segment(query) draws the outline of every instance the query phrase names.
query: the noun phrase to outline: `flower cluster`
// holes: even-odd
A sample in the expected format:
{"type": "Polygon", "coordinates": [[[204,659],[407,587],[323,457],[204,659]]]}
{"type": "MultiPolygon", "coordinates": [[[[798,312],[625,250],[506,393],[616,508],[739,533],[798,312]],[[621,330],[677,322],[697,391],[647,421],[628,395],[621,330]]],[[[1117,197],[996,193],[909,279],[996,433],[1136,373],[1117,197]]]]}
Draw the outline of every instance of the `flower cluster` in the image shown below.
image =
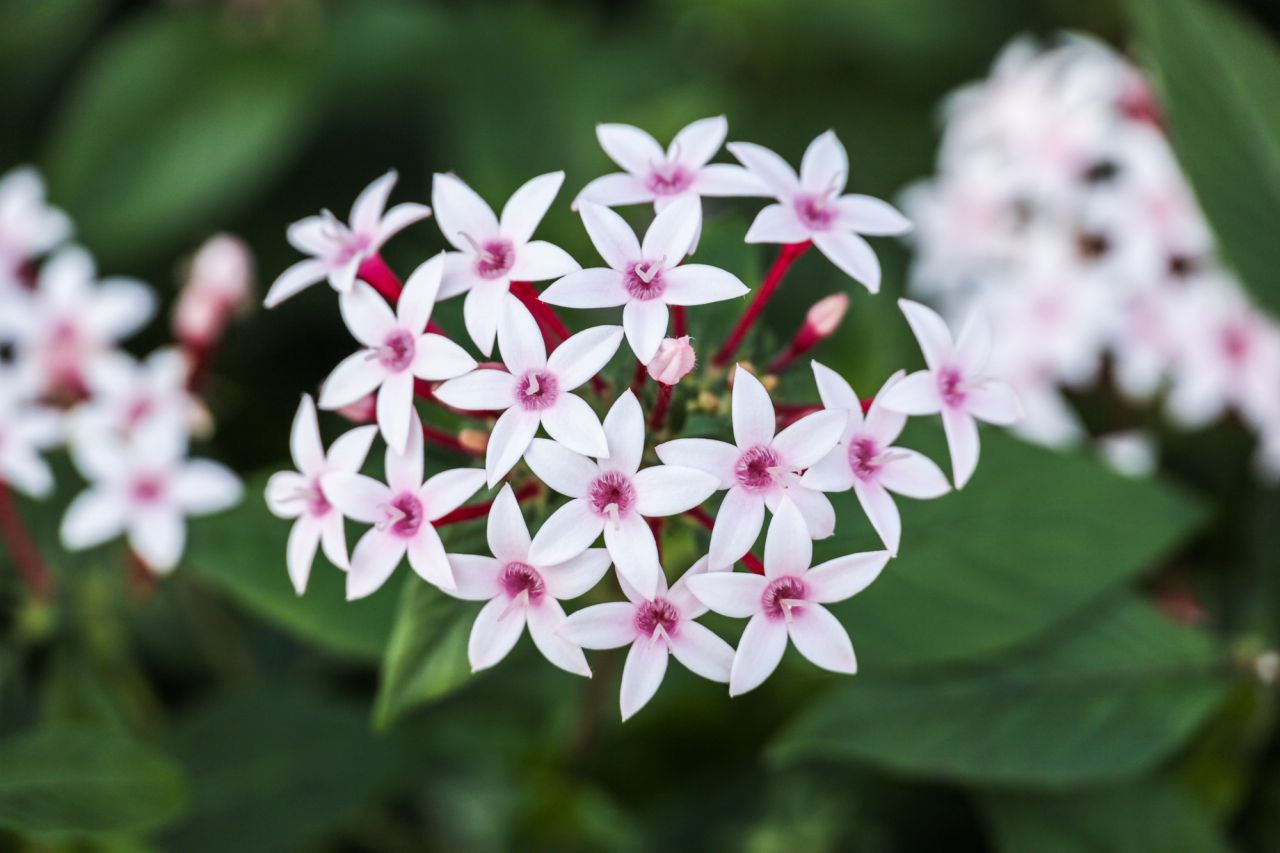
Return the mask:
{"type": "MultiPolygon", "coordinates": [[[[1120,392],[1136,403],[1158,400],[1176,425],[1195,429],[1231,410],[1260,435],[1260,470],[1280,475],[1280,327],[1252,304],[1217,255],[1211,233],[1162,131],[1158,106],[1139,71],[1104,45],[1073,37],[1045,51],[1026,39],[1013,42],[998,59],[989,78],[953,94],[944,107],[945,130],[936,177],[909,190],[903,202],[917,225],[913,289],[939,301],[950,316],[981,309],[997,330],[992,363],[1014,383],[1028,411],[1019,428],[1028,438],[1056,446],[1077,443],[1086,431],[1062,392],[1093,385],[1107,368],[1120,392]]],[[[1148,466],[1151,452],[1128,434],[1105,437],[1101,450],[1129,470],[1148,466]]]]}
{"type": "Polygon", "coordinates": [[[126,533],[132,551],[152,572],[167,572],[177,565],[185,542],[185,516],[217,512],[238,502],[242,487],[232,472],[212,461],[188,458],[189,438],[209,421],[194,392],[193,381],[232,310],[247,296],[249,274],[246,250],[230,237],[218,237],[196,256],[175,320],[179,343],[138,360],[121,348],[122,342],[148,324],[158,308],[154,292],[140,281],[97,276],[94,261],[84,249],[68,244],[72,224],[62,212],[48,205],[41,177],[31,168],[20,168],[0,178],[0,460],[0,490],[11,488],[34,498],[48,498],[55,484],[45,453],[65,442],[75,467],[90,484],[68,507],[61,526],[62,544],[71,549],[88,548],[126,533]]]}
{"type": "Polygon", "coordinates": [[[970,477],[978,457],[975,417],[1004,424],[1018,414],[1009,388],[986,374],[987,327],[974,322],[954,341],[939,317],[923,305],[902,304],[929,366],[917,375],[895,374],[873,401],[862,401],[832,369],[813,363],[821,404],[776,408],[768,390],[788,366],[837,328],[849,300],[844,295],[821,300],[763,379],[732,358],[788,268],[812,244],[874,293],[881,269],[863,234],[899,234],[909,223],[885,201],[844,193],[846,152],[832,132],[812,142],[798,174],[776,154],[756,145],[730,143],[741,164],[711,163],[728,133],[723,117],[691,123],[666,149],[634,126],[601,125],[597,132],[604,151],[626,171],[589,182],[573,203],[601,261],[589,268],[534,234],[564,181],[562,172],[535,177],[516,191],[498,214],[456,175],[435,175],[430,210],[416,204],[385,208],[394,172],[361,193],[347,225],[326,214],[291,226],[290,241],[316,256],[286,271],[271,290],[268,305],[327,276],[358,351],[339,363],[322,386],[317,403],[304,396],[290,440],[296,470],[274,475],[265,495],[272,512],[294,521],[286,555],[290,577],[302,594],[318,548],[345,573],[348,598],[365,597],[382,586],[406,557],[412,572],[451,596],[483,603],[470,636],[469,657],[476,671],[502,661],[526,627],[546,659],[570,673],[591,674],[583,650],[630,646],[620,694],[624,719],[646,704],[661,682],[670,654],[699,676],[727,683],[735,696],[760,684],[776,667],[788,640],[820,667],[851,674],[857,667],[848,633],[824,605],[851,597],[871,583],[900,545],[900,518],[890,493],[934,499],[951,488],[939,467],[917,451],[893,446],[909,414],[941,413],[951,446],[957,486],[970,477]],[[772,196],[747,234],[747,241],[783,243],[778,261],[701,377],[684,316],[690,307],[742,298],[751,291],[731,272],[689,260],[703,232],[703,196],[772,196]],[[811,566],[813,540],[832,536],[838,519],[826,492],[854,490],[886,548],[811,566]],[[449,249],[423,263],[401,284],[376,249],[403,226],[433,214],[449,249]],[[664,521],[679,515],[710,530],[709,550],[679,580],[670,584],[661,558],[664,521]],[[703,410],[721,414],[733,441],[679,436],[673,392],[697,385],[703,410]],[[437,528],[487,516],[488,554],[447,553],[437,528]],[[595,589],[612,565],[625,600],[588,606],[567,615],[561,604],[595,589]],[[736,650],[696,620],[708,610],[750,620],[736,650]],[[620,323],[569,331],[556,308],[620,311],[620,323]],[[483,465],[426,474],[425,447],[483,457],[483,465]],[[323,448],[316,408],[367,421],[323,448]],[[463,295],[464,339],[432,321],[435,302],[463,295]],[[641,236],[611,207],[651,201],[656,213],[641,236]],[[637,364],[630,389],[604,378],[624,342],[637,364]],[[528,529],[521,505],[552,493],[561,496],[535,532],[528,529]],[[457,435],[424,420],[416,403],[474,424],[457,435]],[[373,440],[380,433],[386,444],[383,480],[361,473],[373,440]],[[349,553],[344,531],[346,518],[368,526],[349,553]],[[492,501],[463,506],[483,488],[499,489],[492,501]],[[752,553],[770,514],[762,564],[752,553]],[[701,507],[722,492],[715,517],[701,507]]]}

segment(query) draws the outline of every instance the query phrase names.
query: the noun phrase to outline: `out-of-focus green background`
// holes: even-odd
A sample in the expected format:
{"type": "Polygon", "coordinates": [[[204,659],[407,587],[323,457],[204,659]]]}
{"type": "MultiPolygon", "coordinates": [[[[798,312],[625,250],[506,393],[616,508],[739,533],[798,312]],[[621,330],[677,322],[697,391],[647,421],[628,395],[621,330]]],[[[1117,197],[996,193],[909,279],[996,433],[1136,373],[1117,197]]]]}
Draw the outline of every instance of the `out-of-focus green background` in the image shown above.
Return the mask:
{"type": "MultiPolygon", "coordinates": [[[[191,851],[605,849],[1090,851],[1280,849],[1280,769],[1274,732],[1274,687],[1261,686],[1252,665],[1280,634],[1280,498],[1250,481],[1246,435],[1233,425],[1174,437],[1156,480],[1126,481],[1089,457],[1034,449],[987,429],[977,478],[962,494],[905,506],[903,554],[867,593],[837,610],[858,648],[862,672],[852,680],[821,673],[791,653],[770,683],[739,700],[673,666],[655,700],[626,726],[616,719],[620,654],[594,654],[591,682],[559,673],[523,644],[496,670],[468,679],[463,651],[473,609],[441,600],[405,571],[367,602],[343,604],[336,571],[318,560],[308,597],[294,597],[283,568],[287,525],[268,517],[260,498],[263,473],[284,466],[294,405],[352,348],[327,288],[317,287],[272,313],[255,312],[234,328],[215,365],[207,399],[219,423],[209,451],[245,475],[250,490],[241,510],[195,524],[185,566],[149,594],[131,585],[110,548],[71,558],[52,544],[57,510],[24,503],[64,583],[55,605],[28,602],[0,562],[0,848],[74,845],[191,851]]],[[[833,126],[850,151],[852,190],[888,197],[933,168],[939,99],[978,76],[1012,36],[1080,29],[1130,49],[1139,41],[1127,5],[1101,0],[784,0],[522,3],[271,0],[148,3],[105,0],[0,0],[0,168],[34,161],[105,272],[139,275],[172,296],[183,260],[209,234],[227,229],[249,241],[263,286],[297,257],[283,239],[287,223],[327,206],[342,214],[361,187],[392,166],[402,175],[394,200],[428,201],[431,173],[453,169],[495,203],[532,175],[564,168],[567,187],[540,232],[584,260],[595,256],[567,201],[587,180],[613,169],[593,137],[598,121],[633,122],[664,140],[693,118],[726,113],[732,138],[762,142],[795,161],[810,138],[833,126]]],[[[817,354],[865,390],[919,358],[894,308],[908,258],[902,246],[878,240],[887,285],[878,297],[854,288],[846,327],[817,354]]],[[[740,243],[756,204],[712,204],[703,253],[753,283],[772,255],[740,243]]],[[[810,302],[850,282],[811,252],[767,317],[777,337],[789,334],[810,302]]],[[[1225,62],[1255,63],[1256,79],[1280,79],[1267,55],[1232,56],[1187,18],[1151,23],[1165,11],[1200,4],[1150,1],[1148,25],[1225,62]]],[[[444,246],[431,220],[393,239],[385,256],[402,273],[444,246]]],[[[852,500],[843,500],[839,535],[819,555],[873,547],[872,534],[852,500]]],[[[936,432],[913,426],[910,440],[944,459],[936,432]]],[[[1258,0],[1250,29],[1276,25],[1280,10],[1258,0]]],[[[450,532],[453,550],[476,548],[476,525],[450,532]]],[[[674,550],[691,554],[706,539],[680,529],[674,550]]],[[[159,322],[137,343],[139,353],[167,337],[159,322]]],[[[805,397],[808,380],[799,373],[782,394],[805,397]]],[[[56,508],[77,485],[66,469],[56,508]]],[[[1177,73],[1164,37],[1161,72],[1177,73]]],[[[1238,157],[1225,131],[1216,156],[1238,157]]],[[[1280,116],[1275,90],[1254,92],[1280,116]]],[[[738,624],[711,622],[735,641],[738,624]]]]}

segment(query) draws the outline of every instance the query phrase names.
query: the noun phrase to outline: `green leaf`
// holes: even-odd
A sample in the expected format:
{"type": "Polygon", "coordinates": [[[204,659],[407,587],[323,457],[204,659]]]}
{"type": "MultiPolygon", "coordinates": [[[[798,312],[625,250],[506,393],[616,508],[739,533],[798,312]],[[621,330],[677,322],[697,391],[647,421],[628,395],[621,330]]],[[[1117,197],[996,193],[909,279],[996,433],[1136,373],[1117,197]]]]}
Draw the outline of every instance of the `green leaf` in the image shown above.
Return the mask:
{"type": "Polygon", "coordinates": [[[994,833],[998,849],[1004,853],[1126,853],[1137,850],[1158,850],[1170,853],[1226,853],[1229,849],[1212,821],[1175,787],[1162,779],[1139,782],[1063,795],[1041,795],[1016,792],[984,794],[979,800],[980,807],[994,833]]]}
{"type": "Polygon", "coordinates": [[[140,833],[161,826],[176,817],[186,802],[186,785],[179,767],[165,756],[114,731],[72,728],[45,730],[0,741],[0,825],[37,836],[70,837],[140,833]]]}
{"type": "Polygon", "coordinates": [[[285,43],[258,41],[229,29],[229,19],[217,10],[160,10],[120,29],[85,62],[62,110],[58,114],[46,161],[52,196],[72,214],[82,238],[113,263],[161,253],[176,240],[192,238],[242,203],[283,166],[309,129],[313,102],[311,55],[285,43]]]}
{"type": "MultiPolygon", "coordinates": [[[[1126,597],[1088,617],[1063,626],[1034,648],[1007,660],[915,677],[859,676],[824,697],[780,734],[770,753],[775,760],[828,759],[868,762],[904,773],[969,782],[1049,787],[1080,785],[1135,775],[1149,769],[1185,742],[1222,700],[1228,685],[1220,653],[1202,636],[1171,624],[1146,605],[1126,597]]],[[[914,630],[933,631],[934,626],[918,621],[914,630]]]]}
{"type": "MultiPolygon", "coordinates": [[[[986,657],[1025,644],[1101,594],[1128,583],[1187,536],[1204,516],[1200,506],[1162,482],[1121,478],[1093,459],[1032,447],[995,430],[983,430],[981,463],[974,479],[965,489],[932,501],[897,500],[904,518],[902,551],[870,589],[835,610],[849,628],[860,657],[880,669],[936,664],[986,657]]],[[[878,547],[852,495],[834,495],[839,521],[836,537],[815,544],[821,559],[878,547]]],[[[909,437],[905,445],[927,449],[940,444],[937,433],[909,437]]],[[[946,460],[944,449],[933,457],[946,460]]]]}
{"type": "MultiPolygon", "coordinates": [[[[380,728],[386,727],[411,708],[440,699],[453,691],[472,675],[467,653],[468,640],[477,609],[476,604],[452,598],[425,582],[410,582],[405,585],[401,595],[399,608],[383,662],[375,711],[375,724],[380,728]]],[[[448,548],[452,552],[475,551],[451,541],[448,548]]],[[[482,537],[482,530],[472,530],[467,538],[471,540],[482,537]]]]}
{"type": "Polygon", "coordinates": [[[1280,50],[1260,26],[1225,3],[1202,0],[1130,0],[1142,54],[1152,72],[1162,98],[1175,151],[1213,227],[1225,255],[1263,305],[1280,312],[1280,288],[1274,272],[1280,268],[1280,242],[1275,239],[1275,223],[1280,221],[1280,114],[1275,97],[1280,88],[1280,50]]]}
{"type": "Polygon", "coordinates": [[[234,851],[245,853],[306,849],[351,821],[360,809],[381,795],[403,769],[404,756],[393,742],[375,737],[368,731],[367,716],[362,703],[349,703],[293,686],[264,688],[224,698],[200,710],[184,722],[177,733],[177,750],[192,779],[193,807],[190,817],[166,838],[166,848],[191,853],[234,851]]]}
{"type": "Polygon", "coordinates": [[[275,518],[265,508],[262,497],[269,474],[262,473],[247,479],[243,504],[232,511],[193,522],[183,571],[210,583],[262,617],[305,640],[333,652],[365,659],[378,659],[386,646],[396,608],[395,579],[370,597],[352,602],[345,601],[345,575],[318,555],[304,596],[297,596],[288,577],[285,562],[285,549],[292,522],[275,518]]]}

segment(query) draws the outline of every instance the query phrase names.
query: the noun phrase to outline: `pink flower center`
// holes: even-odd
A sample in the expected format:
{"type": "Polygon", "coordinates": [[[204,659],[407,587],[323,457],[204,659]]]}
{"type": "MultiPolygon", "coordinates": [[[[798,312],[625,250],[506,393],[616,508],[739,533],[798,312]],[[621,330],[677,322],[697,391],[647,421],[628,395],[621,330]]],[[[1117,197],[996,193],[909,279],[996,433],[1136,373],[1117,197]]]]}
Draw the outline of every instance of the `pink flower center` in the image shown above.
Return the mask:
{"type": "Polygon", "coordinates": [[[1250,338],[1248,333],[1240,324],[1232,324],[1222,330],[1220,338],[1220,345],[1225,358],[1232,363],[1238,364],[1246,360],[1250,349],[1250,338]]]}
{"type": "Polygon", "coordinates": [[[133,429],[143,422],[151,413],[154,407],[154,402],[149,396],[138,396],[126,408],[124,416],[124,423],[126,428],[133,429]]]}
{"type": "Polygon", "coordinates": [[[781,458],[772,448],[764,445],[757,445],[742,453],[735,465],[735,476],[739,484],[749,491],[755,492],[766,491],[774,486],[782,463],[781,458]]]}
{"type": "Polygon", "coordinates": [[[591,508],[600,516],[617,520],[627,515],[634,506],[636,498],[635,488],[628,477],[619,471],[607,471],[592,483],[588,492],[588,498],[591,508]]]}
{"type": "Polygon", "coordinates": [[[640,261],[630,265],[624,276],[624,286],[631,297],[638,300],[645,301],[659,298],[665,292],[665,283],[663,278],[661,261],[640,261]]]}
{"type": "Polygon", "coordinates": [[[413,492],[403,492],[392,499],[390,503],[384,506],[385,520],[379,525],[380,529],[387,530],[403,538],[411,538],[417,534],[424,522],[424,508],[419,498],[413,492]]]}
{"type": "Polygon", "coordinates": [[[413,361],[416,353],[415,336],[405,329],[396,329],[389,334],[381,347],[374,350],[374,354],[386,369],[393,372],[401,372],[409,368],[413,361]]]}
{"type": "Polygon", "coordinates": [[[532,567],[524,563],[518,562],[511,562],[502,567],[499,577],[499,584],[508,597],[513,600],[519,597],[521,593],[526,593],[529,603],[536,603],[542,599],[546,592],[545,582],[540,573],[532,567]]]}
{"type": "Polygon", "coordinates": [[[331,506],[320,487],[318,479],[313,479],[309,484],[305,496],[308,514],[318,518],[326,515],[331,511],[331,506]]]}
{"type": "Polygon", "coordinates": [[[784,576],[772,581],[765,589],[761,598],[763,613],[772,620],[783,619],[790,622],[798,610],[802,608],[806,602],[807,594],[806,584],[797,576],[784,576]]]}
{"type": "Polygon", "coordinates": [[[547,409],[555,403],[559,395],[558,382],[554,375],[544,370],[527,371],[516,383],[516,397],[518,402],[524,409],[532,411],[539,411],[547,409]]]}
{"type": "Polygon", "coordinates": [[[937,385],[941,398],[945,405],[951,408],[959,408],[964,404],[966,397],[966,390],[961,372],[956,367],[944,367],[937,374],[937,385]]]}
{"type": "Polygon", "coordinates": [[[678,609],[669,600],[662,598],[644,602],[637,608],[634,619],[634,625],[638,633],[646,637],[651,637],[660,629],[668,636],[674,637],[679,621],[680,615],[678,609]]]}
{"type": "Polygon", "coordinates": [[[333,260],[334,266],[344,266],[357,256],[364,254],[371,244],[370,238],[366,235],[351,234],[341,245],[333,260]]]}
{"type": "Polygon", "coordinates": [[[688,189],[694,181],[694,173],[679,163],[662,162],[653,165],[646,182],[647,188],[656,195],[665,196],[678,194],[688,189]]]}
{"type": "Polygon", "coordinates": [[[165,491],[164,479],[154,475],[142,475],[133,480],[130,489],[130,496],[135,503],[142,504],[152,504],[160,501],[165,491]]]}
{"type": "Polygon", "coordinates": [[[821,231],[831,229],[838,216],[838,210],[836,206],[828,195],[817,195],[808,194],[797,196],[793,202],[796,213],[802,224],[810,230],[821,231]]]}
{"type": "Polygon", "coordinates": [[[873,480],[882,466],[882,461],[879,457],[881,451],[874,439],[865,436],[854,438],[850,443],[848,450],[848,463],[851,470],[857,478],[864,481],[873,480]]]}
{"type": "Polygon", "coordinates": [[[511,241],[503,239],[493,239],[477,245],[478,249],[475,270],[480,277],[489,280],[500,278],[507,274],[515,263],[515,249],[511,241]]]}

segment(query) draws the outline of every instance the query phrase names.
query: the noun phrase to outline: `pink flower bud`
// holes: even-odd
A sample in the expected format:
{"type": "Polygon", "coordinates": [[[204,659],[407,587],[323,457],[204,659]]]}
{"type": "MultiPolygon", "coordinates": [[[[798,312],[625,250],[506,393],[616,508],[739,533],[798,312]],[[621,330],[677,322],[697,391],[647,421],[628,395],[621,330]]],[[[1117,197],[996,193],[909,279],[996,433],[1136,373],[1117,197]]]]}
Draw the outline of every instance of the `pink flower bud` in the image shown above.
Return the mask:
{"type": "Polygon", "coordinates": [[[189,345],[206,347],[218,338],[229,318],[249,303],[254,276],[252,255],[243,241],[230,235],[218,234],[206,241],[193,257],[181,293],[175,306],[172,321],[175,337],[189,345]]]}
{"type": "Polygon", "coordinates": [[[806,316],[806,324],[819,339],[827,337],[836,331],[843,319],[848,307],[849,299],[845,293],[836,293],[821,299],[810,308],[806,316]]]}
{"type": "Polygon", "coordinates": [[[338,409],[337,413],[348,420],[358,424],[372,423],[376,421],[376,394],[369,394],[364,397],[338,409]]]}
{"type": "Polygon", "coordinates": [[[666,338],[660,345],[657,352],[647,366],[649,375],[656,381],[668,386],[675,385],[691,371],[695,364],[695,354],[688,336],[677,338],[666,338]]]}

